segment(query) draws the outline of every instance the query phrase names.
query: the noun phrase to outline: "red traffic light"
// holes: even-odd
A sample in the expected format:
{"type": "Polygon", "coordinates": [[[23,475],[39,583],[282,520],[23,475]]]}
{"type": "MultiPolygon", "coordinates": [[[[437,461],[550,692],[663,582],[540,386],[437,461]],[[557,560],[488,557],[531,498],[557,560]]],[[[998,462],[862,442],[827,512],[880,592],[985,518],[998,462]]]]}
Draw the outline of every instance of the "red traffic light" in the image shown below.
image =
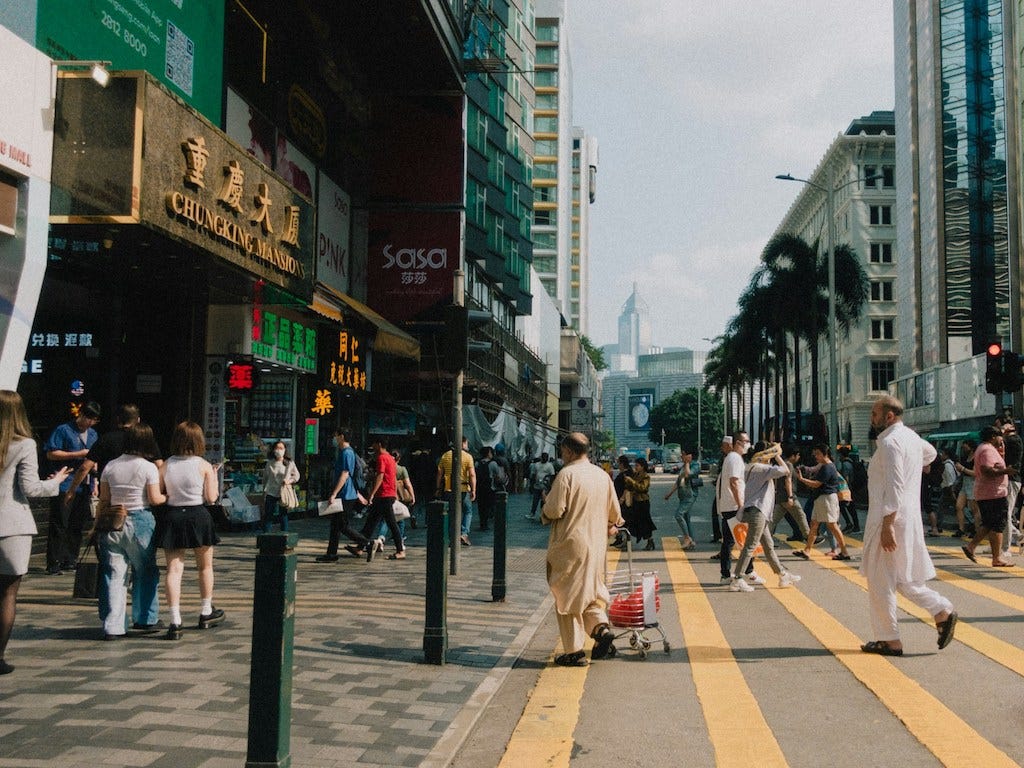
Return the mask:
{"type": "Polygon", "coordinates": [[[1001,356],[1002,352],[1002,345],[999,343],[990,343],[987,349],[987,353],[989,357],[997,357],[1001,356]]]}

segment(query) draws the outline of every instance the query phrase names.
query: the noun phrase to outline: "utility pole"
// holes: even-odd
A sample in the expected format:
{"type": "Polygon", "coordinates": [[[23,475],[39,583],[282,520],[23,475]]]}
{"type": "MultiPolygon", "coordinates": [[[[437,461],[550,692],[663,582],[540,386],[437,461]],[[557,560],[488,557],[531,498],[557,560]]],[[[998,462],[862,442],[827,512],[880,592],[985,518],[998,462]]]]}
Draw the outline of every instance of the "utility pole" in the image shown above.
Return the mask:
{"type": "MultiPolygon", "coordinates": [[[[461,477],[463,425],[462,402],[462,394],[464,379],[464,366],[460,366],[454,375],[452,399],[453,405],[453,437],[450,485],[452,492],[452,507],[449,520],[450,540],[450,575],[458,575],[461,544],[460,537],[462,517],[462,498],[461,477]]],[[[460,307],[464,305],[464,271],[460,268],[454,272],[453,287],[453,304],[460,307]]]]}

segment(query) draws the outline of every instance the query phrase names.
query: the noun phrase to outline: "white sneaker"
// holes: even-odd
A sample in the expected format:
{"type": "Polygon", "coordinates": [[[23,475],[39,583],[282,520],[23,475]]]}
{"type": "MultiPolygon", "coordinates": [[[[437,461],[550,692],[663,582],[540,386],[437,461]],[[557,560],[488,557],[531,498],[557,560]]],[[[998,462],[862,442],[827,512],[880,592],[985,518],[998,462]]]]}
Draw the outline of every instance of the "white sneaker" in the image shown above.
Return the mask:
{"type": "Polygon", "coordinates": [[[720,578],[720,584],[727,585],[732,583],[733,579],[731,576],[725,576],[720,578]]]}
{"type": "Polygon", "coordinates": [[[801,580],[801,576],[795,573],[787,571],[780,576],[779,583],[779,588],[786,588],[794,585],[801,580]]]}
{"type": "Polygon", "coordinates": [[[761,576],[754,571],[746,575],[746,580],[749,584],[754,585],[766,585],[766,580],[761,576]]]}
{"type": "Polygon", "coordinates": [[[754,588],[747,580],[740,578],[732,578],[730,581],[730,586],[729,588],[731,592],[755,592],[754,588]]]}

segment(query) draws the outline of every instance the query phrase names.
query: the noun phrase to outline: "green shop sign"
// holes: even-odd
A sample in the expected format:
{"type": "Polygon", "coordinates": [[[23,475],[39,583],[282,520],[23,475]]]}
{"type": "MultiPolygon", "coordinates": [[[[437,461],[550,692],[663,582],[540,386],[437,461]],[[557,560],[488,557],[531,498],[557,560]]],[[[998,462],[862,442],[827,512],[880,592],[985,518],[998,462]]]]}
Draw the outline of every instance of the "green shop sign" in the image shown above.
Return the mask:
{"type": "Polygon", "coordinates": [[[222,109],[223,48],[225,3],[221,2],[184,2],[176,0],[38,0],[36,47],[54,59],[90,59],[109,60],[113,70],[145,70],[216,125],[221,123],[222,109]]]}
{"type": "Polygon", "coordinates": [[[317,342],[316,329],[305,326],[295,320],[287,318],[266,310],[254,312],[252,331],[252,340],[251,351],[254,356],[312,373],[316,373],[316,362],[317,342]]]}

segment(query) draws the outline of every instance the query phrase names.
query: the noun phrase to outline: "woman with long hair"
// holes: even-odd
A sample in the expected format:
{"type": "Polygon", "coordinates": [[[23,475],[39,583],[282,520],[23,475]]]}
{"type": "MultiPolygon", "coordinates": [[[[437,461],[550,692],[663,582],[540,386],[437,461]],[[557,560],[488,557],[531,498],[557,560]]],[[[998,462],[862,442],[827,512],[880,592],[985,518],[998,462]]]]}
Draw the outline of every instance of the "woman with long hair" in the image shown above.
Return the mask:
{"type": "Polygon", "coordinates": [[[170,456],[160,470],[161,488],[166,495],[168,506],[157,535],[157,546],[165,550],[166,569],[165,590],[170,616],[167,639],[178,640],[182,634],[180,598],[185,552],[192,548],[196,561],[201,602],[198,629],[206,629],[222,622],[225,617],[224,611],[213,606],[212,601],[214,583],[213,546],[219,542],[211,517],[205,506],[216,502],[219,494],[217,468],[204,459],[205,443],[202,428],[196,422],[184,421],[175,427],[170,446],[170,456]]]}
{"type": "Polygon", "coordinates": [[[646,540],[645,550],[654,550],[655,546],[653,538],[653,533],[656,527],[651,516],[649,464],[643,457],[636,459],[632,476],[626,476],[625,481],[625,486],[632,494],[632,518],[630,532],[637,541],[646,540]]]}
{"type": "Polygon", "coordinates": [[[296,484],[300,478],[300,473],[293,459],[289,456],[284,442],[279,440],[273,443],[269,451],[263,475],[264,483],[264,502],[261,519],[261,531],[268,534],[275,517],[279,517],[281,530],[286,532],[288,528],[288,510],[282,507],[280,503],[281,490],[283,486],[296,484]]]}
{"type": "Polygon", "coordinates": [[[33,497],[50,497],[58,495],[60,483],[71,473],[69,467],[63,467],[44,481],[39,480],[37,448],[23,402],[18,392],[0,389],[0,675],[11,673],[14,667],[5,661],[5,651],[15,620],[17,594],[22,577],[28,570],[33,535],[38,531],[27,499],[33,497]]]}
{"type": "Polygon", "coordinates": [[[159,599],[159,569],[156,561],[155,518],[150,507],[166,503],[166,497],[160,490],[159,471],[154,461],[159,455],[151,426],[139,422],[125,430],[122,454],[109,462],[104,468],[100,483],[100,503],[105,505],[126,507],[127,515],[122,530],[100,532],[97,538],[101,567],[101,587],[99,593],[99,616],[103,626],[105,640],[116,640],[126,635],[126,608],[127,586],[131,578],[133,629],[154,631],[158,621],[159,599]]]}

